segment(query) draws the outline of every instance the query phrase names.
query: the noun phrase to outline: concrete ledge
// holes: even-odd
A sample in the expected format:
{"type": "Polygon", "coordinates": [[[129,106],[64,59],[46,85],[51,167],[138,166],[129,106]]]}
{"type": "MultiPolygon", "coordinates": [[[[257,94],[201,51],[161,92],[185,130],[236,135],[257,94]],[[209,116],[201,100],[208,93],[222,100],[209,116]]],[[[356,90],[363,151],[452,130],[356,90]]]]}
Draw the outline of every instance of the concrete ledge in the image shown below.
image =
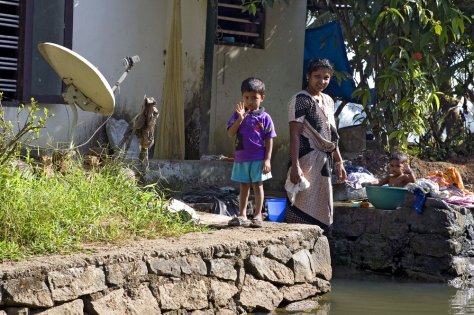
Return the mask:
{"type": "Polygon", "coordinates": [[[301,300],[328,292],[332,275],[328,240],[317,226],[283,224],[264,222],[264,228],[254,229],[239,227],[228,227],[203,233],[191,233],[178,238],[148,240],[117,246],[108,244],[103,247],[90,247],[91,254],[40,257],[20,262],[11,262],[0,264],[1,277],[0,309],[20,311],[26,314],[36,314],[40,311],[51,314],[174,314],[198,311],[208,314],[236,314],[258,311],[270,312],[281,304],[301,300]]]}

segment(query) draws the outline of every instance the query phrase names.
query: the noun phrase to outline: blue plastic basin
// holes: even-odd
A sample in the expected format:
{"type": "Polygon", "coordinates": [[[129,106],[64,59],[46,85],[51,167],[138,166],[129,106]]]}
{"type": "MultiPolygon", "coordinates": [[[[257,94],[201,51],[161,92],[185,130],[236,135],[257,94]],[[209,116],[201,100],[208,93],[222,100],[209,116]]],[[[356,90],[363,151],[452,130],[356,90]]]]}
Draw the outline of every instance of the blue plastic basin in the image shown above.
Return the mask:
{"type": "Polygon", "coordinates": [[[268,213],[268,220],[274,222],[284,222],[286,210],[286,198],[276,198],[274,199],[267,199],[266,202],[268,213]]]}
{"type": "Polygon", "coordinates": [[[369,202],[376,208],[388,210],[393,210],[403,205],[406,195],[408,190],[406,188],[386,186],[367,186],[366,191],[369,202]]]}

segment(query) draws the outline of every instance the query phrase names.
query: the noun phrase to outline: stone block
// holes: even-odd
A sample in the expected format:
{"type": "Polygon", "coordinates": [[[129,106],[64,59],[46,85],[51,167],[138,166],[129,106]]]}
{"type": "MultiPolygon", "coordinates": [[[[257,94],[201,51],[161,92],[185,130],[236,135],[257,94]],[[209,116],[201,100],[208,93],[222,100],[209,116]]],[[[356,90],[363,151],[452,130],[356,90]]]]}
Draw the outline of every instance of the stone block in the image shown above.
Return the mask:
{"type": "Polygon", "coordinates": [[[441,257],[443,258],[429,256],[425,255],[415,255],[412,265],[405,265],[404,268],[408,271],[417,272],[419,277],[423,277],[427,279],[433,278],[438,281],[444,278],[449,274],[454,272],[451,265],[452,261],[452,257],[441,257]]]}
{"type": "Polygon", "coordinates": [[[456,254],[453,249],[449,240],[437,234],[415,234],[410,237],[410,245],[413,250],[415,254],[424,255],[435,257],[443,257],[456,254]]]}
{"type": "Polygon", "coordinates": [[[389,241],[380,234],[363,234],[356,242],[353,248],[352,254],[353,262],[366,268],[373,270],[384,270],[391,269],[393,265],[393,258],[399,251],[399,249],[394,249],[389,241]]]}
{"type": "Polygon", "coordinates": [[[179,277],[181,274],[181,268],[175,263],[177,262],[173,260],[169,260],[162,258],[155,258],[157,259],[153,259],[149,260],[150,270],[151,268],[152,273],[156,273],[158,275],[168,276],[179,277]]]}
{"type": "Polygon", "coordinates": [[[290,262],[290,266],[293,270],[295,275],[295,280],[294,278],[295,283],[311,282],[315,279],[314,271],[314,267],[312,266],[312,262],[313,258],[308,250],[300,250],[294,254],[290,262]]]}
{"type": "Polygon", "coordinates": [[[332,279],[332,271],[330,251],[329,243],[327,237],[322,237],[317,239],[311,257],[312,258],[311,265],[313,269],[315,277],[320,277],[328,281],[332,279]]]}
{"type": "Polygon", "coordinates": [[[208,273],[206,264],[202,258],[200,257],[202,256],[198,256],[190,255],[192,256],[187,256],[186,259],[187,264],[183,266],[182,267],[182,272],[189,275],[193,274],[198,275],[207,275],[207,272],[208,273]]]}
{"type": "Polygon", "coordinates": [[[74,268],[58,271],[52,271],[48,273],[48,283],[52,293],[53,301],[69,301],[75,299],[80,296],[103,290],[107,288],[105,278],[105,274],[102,268],[98,268],[93,266],[82,268],[74,268]]]}
{"type": "Polygon", "coordinates": [[[289,302],[293,302],[303,300],[316,295],[319,291],[317,287],[311,284],[307,283],[303,284],[300,284],[292,286],[285,286],[281,288],[280,287],[280,291],[283,295],[283,297],[284,301],[289,302]]]}
{"type": "Polygon", "coordinates": [[[210,261],[210,269],[209,271],[211,276],[224,280],[230,280],[235,281],[237,278],[237,272],[236,268],[235,263],[233,260],[224,258],[217,258],[219,259],[214,259],[210,261]]]}
{"type": "Polygon", "coordinates": [[[78,299],[71,302],[65,303],[55,307],[42,311],[31,311],[31,315],[83,315],[84,313],[84,304],[82,300],[78,299]]]}
{"type": "Polygon", "coordinates": [[[154,159],[149,161],[149,170],[143,177],[144,184],[154,184],[158,182],[163,185],[178,190],[182,190],[185,186],[188,190],[195,187],[216,186],[236,186],[235,182],[231,182],[229,174],[232,172],[233,163],[224,161],[185,160],[187,161],[173,160],[158,160],[154,159]]]}
{"type": "Polygon", "coordinates": [[[162,311],[169,310],[177,310],[181,309],[198,310],[207,308],[209,306],[208,297],[208,289],[205,282],[202,280],[195,280],[188,279],[185,281],[178,281],[161,285],[158,287],[160,303],[162,311]]]}
{"type": "Polygon", "coordinates": [[[130,314],[134,315],[151,314],[162,314],[157,300],[153,295],[146,283],[142,283],[139,287],[130,289],[130,295],[127,299],[127,303],[128,309],[130,314]]]}
{"type": "Polygon", "coordinates": [[[272,283],[289,285],[293,284],[295,279],[293,271],[289,268],[282,264],[274,260],[264,257],[250,256],[248,260],[246,265],[248,272],[252,274],[255,278],[272,282],[272,283]]]}
{"type": "Polygon", "coordinates": [[[46,284],[44,279],[29,277],[25,277],[25,278],[6,280],[3,286],[4,295],[3,297],[5,305],[25,305],[31,307],[50,307],[54,305],[49,288],[46,284]]]}
{"type": "Polygon", "coordinates": [[[264,255],[279,262],[283,264],[285,264],[291,259],[292,255],[291,251],[285,246],[281,245],[270,245],[264,249],[264,255]]]}
{"type": "Polygon", "coordinates": [[[229,302],[238,292],[238,288],[234,284],[226,282],[212,280],[210,284],[210,290],[211,298],[215,303],[217,305],[223,307],[228,305],[231,303],[229,302]]]}
{"type": "Polygon", "coordinates": [[[105,268],[107,282],[114,285],[121,285],[127,282],[132,281],[140,281],[141,278],[145,277],[148,273],[147,264],[143,261],[134,261],[132,262],[126,262],[108,265],[105,268]]]}
{"type": "Polygon", "coordinates": [[[128,309],[126,301],[125,293],[124,289],[120,288],[111,292],[100,298],[92,301],[90,301],[90,305],[87,311],[97,315],[105,315],[112,314],[123,315],[128,314],[128,309]]]}
{"type": "Polygon", "coordinates": [[[280,304],[283,299],[283,294],[279,291],[277,287],[270,283],[265,281],[255,279],[252,275],[246,274],[244,284],[241,290],[240,296],[240,300],[241,304],[246,310],[251,312],[256,308],[272,311],[280,304]]]}

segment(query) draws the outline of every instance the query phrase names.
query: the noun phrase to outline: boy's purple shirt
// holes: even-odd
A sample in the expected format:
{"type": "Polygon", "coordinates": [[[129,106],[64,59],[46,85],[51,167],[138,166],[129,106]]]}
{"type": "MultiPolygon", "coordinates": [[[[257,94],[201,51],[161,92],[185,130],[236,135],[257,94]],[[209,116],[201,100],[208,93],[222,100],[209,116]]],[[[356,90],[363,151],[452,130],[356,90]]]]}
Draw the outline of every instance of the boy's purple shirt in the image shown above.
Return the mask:
{"type": "MultiPolygon", "coordinates": [[[[240,125],[236,135],[235,143],[234,162],[245,162],[263,160],[265,157],[265,140],[269,138],[275,138],[276,134],[273,122],[269,114],[266,113],[264,107],[260,107],[258,110],[248,113],[240,125]]],[[[235,111],[227,123],[227,129],[231,127],[235,121],[239,116],[235,111]]]]}

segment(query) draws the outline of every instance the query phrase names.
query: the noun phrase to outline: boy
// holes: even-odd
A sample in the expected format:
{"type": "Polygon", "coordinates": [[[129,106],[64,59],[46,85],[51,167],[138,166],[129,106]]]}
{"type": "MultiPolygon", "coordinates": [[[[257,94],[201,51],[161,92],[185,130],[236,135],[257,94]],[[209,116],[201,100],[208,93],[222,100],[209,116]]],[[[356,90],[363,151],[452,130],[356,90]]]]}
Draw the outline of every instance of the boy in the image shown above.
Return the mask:
{"type": "Polygon", "coordinates": [[[239,216],[234,218],[229,221],[229,225],[237,226],[242,225],[254,227],[262,227],[262,210],[264,198],[263,181],[271,178],[271,166],[270,162],[272,151],[273,142],[272,138],[277,137],[272,120],[270,116],[261,105],[265,97],[265,84],[259,79],[251,77],[244,80],[241,85],[242,101],[237,104],[236,109],[232,116],[227,123],[227,131],[229,136],[236,136],[235,141],[235,145],[234,162],[231,179],[240,183],[239,210],[239,216]],[[247,218],[246,212],[251,187],[255,197],[254,217],[250,223],[247,218]]]}
{"type": "Polygon", "coordinates": [[[376,185],[381,186],[387,184],[393,187],[405,187],[409,183],[414,183],[416,179],[408,163],[408,158],[405,152],[397,151],[392,153],[389,160],[388,170],[389,174],[376,185]]]}

